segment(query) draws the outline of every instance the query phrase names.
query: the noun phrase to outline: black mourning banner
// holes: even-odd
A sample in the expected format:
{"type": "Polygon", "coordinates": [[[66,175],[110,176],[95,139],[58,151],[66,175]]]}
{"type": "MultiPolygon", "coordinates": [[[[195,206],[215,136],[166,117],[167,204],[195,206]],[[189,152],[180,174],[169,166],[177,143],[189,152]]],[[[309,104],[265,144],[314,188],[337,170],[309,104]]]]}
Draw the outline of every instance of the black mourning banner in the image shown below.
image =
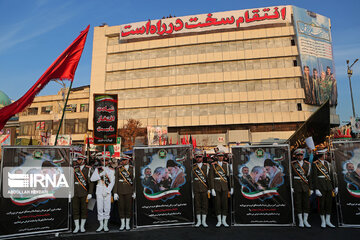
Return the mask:
{"type": "Polygon", "coordinates": [[[329,136],[330,132],[330,112],[329,101],[326,102],[306,120],[287,141],[290,145],[293,150],[297,148],[306,146],[305,139],[311,136],[313,139],[315,146],[325,141],[327,136],[329,136]]]}
{"type": "Polygon", "coordinates": [[[118,120],[117,114],[118,110],[117,105],[118,101],[117,94],[94,94],[94,132],[93,130],[94,144],[97,145],[112,145],[117,143],[117,118],[118,120]]]}
{"type": "MultiPolygon", "coordinates": [[[[2,181],[1,189],[0,208],[0,237],[13,237],[27,235],[31,235],[39,233],[46,233],[60,231],[70,231],[70,211],[69,198],[57,198],[47,197],[39,195],[31,197],[14,197],[4,198],[6,186],[4,186],[5,181],[2,181]]],[[[45,169],[51,168],[56,171],[63,171],[65,167],[69,171],[70,162],[69,164],[70,147],[55,147],[4,147],[1,169],[2,174],[7,176],[8,172],[27,174],[39,173],[45,169]]],[[[14,181],[21,181],[19,178],[14,181]]]]}
{"type": "Polygon", "coordinates": [[[358,226],[360,225],[360,141],[350,141],[346,142],[333,142],[334,154],[334,162],[336,168],[336,172],[338,183],[338,188],[339,192],[337,198],[338,202],[339,224],[341,226],[347,226],[351,225],[358,226]]]}
{"type": "Polygon", "coordinates": [[[145,227],[171,225],[190,224],[194,223],[193,214],[192,186],[191,182],[192,167],[192,160],[190,156],[191,150],[191,146],[164,146],[162,147],[156,147],[134,148],[135,175],[136,195],[136,223],[137,227],[145,227]]]}
{"type": "Polygon", "coordinates": [[[234,225],[293,225],[292,197],[291,194],[291,184],[289,172],[289,145],[279,145],[275,146],[263,145],[253,146],[237,146],[232,148],[233,158],[234,192],[233,204],[234,216],[234,225]]]}

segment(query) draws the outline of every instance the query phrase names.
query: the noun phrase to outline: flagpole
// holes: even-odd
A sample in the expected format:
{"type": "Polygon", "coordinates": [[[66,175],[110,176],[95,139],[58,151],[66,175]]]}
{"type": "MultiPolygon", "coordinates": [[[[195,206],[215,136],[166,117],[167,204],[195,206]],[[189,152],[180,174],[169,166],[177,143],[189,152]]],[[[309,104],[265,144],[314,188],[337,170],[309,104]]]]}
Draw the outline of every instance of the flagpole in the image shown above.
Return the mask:
{"type": "Polygon", "coordinates": [[[58,130],[56,136],[55,141],[55,145],[54,143],[55,147],[57,145],[57,141],[59,133],[61,129],[61,127],[65,113],[65,111],[67,104],[69,96],[73,82],[74,81],[71,81],[69,89],[67,95],[63,110],[62,114],[62,118],[61,118],[58,130]]]}

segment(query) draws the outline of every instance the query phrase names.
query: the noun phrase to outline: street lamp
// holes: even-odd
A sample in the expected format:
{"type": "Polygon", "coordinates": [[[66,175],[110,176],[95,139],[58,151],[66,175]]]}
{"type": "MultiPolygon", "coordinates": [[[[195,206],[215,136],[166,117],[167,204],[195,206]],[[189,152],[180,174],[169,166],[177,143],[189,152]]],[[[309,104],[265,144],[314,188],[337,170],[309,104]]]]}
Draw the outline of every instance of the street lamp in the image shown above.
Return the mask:
{"type": "Polygon", "coordinates": [[[353,114],[354,120],[356,116],[355,114],[355,111],[353,98],[352,89],[351,83],[352,69],[351,70],[352,66],[360,59],[356,59],[351,65],[350,67],[349,64],[349,60],[346,61],[348,69],[347,71],[349,79],[350,90],[351,96],[352,106],[353,114]]]}

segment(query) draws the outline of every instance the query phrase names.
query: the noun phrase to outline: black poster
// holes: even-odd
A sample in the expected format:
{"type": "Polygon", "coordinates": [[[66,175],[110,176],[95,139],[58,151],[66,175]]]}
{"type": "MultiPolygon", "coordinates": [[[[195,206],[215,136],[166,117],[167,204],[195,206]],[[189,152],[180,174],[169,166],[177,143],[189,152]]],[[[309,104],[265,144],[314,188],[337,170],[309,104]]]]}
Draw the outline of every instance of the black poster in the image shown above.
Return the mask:
{"type": "Polygon", "coordinates": [[[68,174],[72,174],[69,161],[70,152],[70,148],[62,147],[5,147],[3,152],[1,169],[2,175],[0,206],[0,237],[10,237],[40,233],[47,233],[57,231],[67,231],[70,229],[69,214],[70,209],[69,202],[69,192],[63,194],[66,198],[59,197],[57,194],[60,190],[56,187],[48,187],[53,194],[41,194],[25,193],[29,188],[19,185],[26,184],[25,180],[30,178],[24,178],[25,175],[28,176],[36,174],[41,174],[45,171],[49,172],[49,169],[54,171],[61,172],[68,171],[68,174]],[[14,184],[23,189],[22,197],[9,193],[9,189],[11,190],[14,184]],[[13,178],[14,175],[22,177],[13,178]]]}
{"type": "Polygon", "coordinates": [[[339,193],[337,199],[339,203],[338,205],[339,219],[339,226],[354,225],[360,225],[360,141],[350,141],[348,142],[333,142],[334,152],[334,158],[338,183],[338,187],[339,193]]]}
{"type": "Polygon", "coordinates": [[[191,147],[187,146],[176,147],[172,146],[166,146],[162,147],[155,147],[135,148],[134,152],[136,184],[136,226],[141,227],[188,224],[194,223],[193,214],[192,188],[191,179],[192,170],[191,172],[192,160],[190,156],[191,151],[191,147]]]}
{"type": "Polygon", "coordinates": [[[117,109],[118,111],[117,105],[118,99],[116,94],[94,94],[94,129],[93,133],[94,139],[94,145],[111,145],[117,143],[117,109]]]}
{"type": "Polygon", "coordinates": [[[291,193],[291,184],[289,172],[289,145],[265,146],[253,146],[237,146],[232,148],[233,158],[234,192],[233,206],[234,212],[234,219],[235,225],[289,225],[293,224],[292,198],[291,193]]]}

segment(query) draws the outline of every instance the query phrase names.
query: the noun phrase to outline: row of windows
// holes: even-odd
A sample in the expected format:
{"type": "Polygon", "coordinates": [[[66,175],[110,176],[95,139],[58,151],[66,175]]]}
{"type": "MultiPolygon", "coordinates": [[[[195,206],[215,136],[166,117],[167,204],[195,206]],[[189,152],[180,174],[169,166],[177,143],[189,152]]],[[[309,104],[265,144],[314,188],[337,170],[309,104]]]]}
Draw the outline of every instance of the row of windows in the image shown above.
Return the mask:
{"type": "Polygon", "coordinates": [[[139,99],[148,98],[166,97],[175,96],[184,96],[202,94],[206,94],[221,93],[242,92],[263,91],[272,90],[295,89],[301,87],[300,82],[300,78],[280,78],[282,79],[262,80],[246,81],[215,83],[197,84],[178,86],[173,86],[150,88],[141,89],[140,91],[137,89],[132,89],[117,91],[109,91],[114,94],[118,94],[118,99],[121,100],[139,99]]]}
{"type": "MultiPolygon", "coordinates": [[[[33,115],[38,115],[39,113],[39,108],[37,107],[31,107],[21,113],[22,116],[33,115]]],[[[53,112],[53,106],[43,106],[45,107],[41,107],[41,111],[40,114],[52,114],[53,112]]],[[[77,104],[68,104],[65,109],[66,112],[76,112],[77,108],[77,104]]],[[[89,110],[89,104],[80,104],[80,112],[88,112],[89,110]]]]}
{"type": "MultiPolygon", "coordinates": [[[[25,136],[35,135],[35,130],[39,130],[48,132],[52,132],[52,134],[56,134],[58,130],[60,121],[55,122],[51,121],[45,121],[41,122],[28,122],[20,123],[20,135],[25,136]]],[[[79,134],[86,133],[87,131],[87,126],[88,120],[86,119],[65,119],[65,134],[79,134]]],[[[62,129],[61,132],[59,133],[62,133],[62,129]]]]}
{"type": "Polygon", "coordinates": [[[209,53],[239,51],[260,49],[288,47],[289,46],[294,45],[294,41],[292,37],[282,37],[278,38],[257,39],[236,41],[215,43],[193,45],[187,46],[165,48],[161,49],[136,51],[127,53],[109,54],[107,59],[107,63],[113,63],[129,61],[140,60],[144,60],[170,57],[202,54],[209,53]]]}
{"type": "Polygon", "coordinates": [[[247,60],[233,61],[212,63],[200,64],[196,64],[175,66],[155,68],[148,69],[132,70],[108,73],[106,76],[106,81],[111,81],[130,80],[147,78],[158,77],[163,77],[185,75],[226,72],[237,71],[258,70],[262,69],[285,68],[297,66],[297,57],[283,57],[281,58],[271,58],[265,59],[247,60]]]}
{"type": "Polygon", "coordinates": [[[217,104],[208,104],[187,106],[165,107],[146,108],[138,109],[119,110],[118,117],[119,115],[119,120],[125,120],[131,118],[137,119],[156,118],[162,118],[192,116],[204,116],[217,115],[232,114],[255,113],[278,112],[283,112],[298,111],[298,101],[294,100],[289,100],[287,101],[270,101],[248,102],[235,103],[217,104]]]}

